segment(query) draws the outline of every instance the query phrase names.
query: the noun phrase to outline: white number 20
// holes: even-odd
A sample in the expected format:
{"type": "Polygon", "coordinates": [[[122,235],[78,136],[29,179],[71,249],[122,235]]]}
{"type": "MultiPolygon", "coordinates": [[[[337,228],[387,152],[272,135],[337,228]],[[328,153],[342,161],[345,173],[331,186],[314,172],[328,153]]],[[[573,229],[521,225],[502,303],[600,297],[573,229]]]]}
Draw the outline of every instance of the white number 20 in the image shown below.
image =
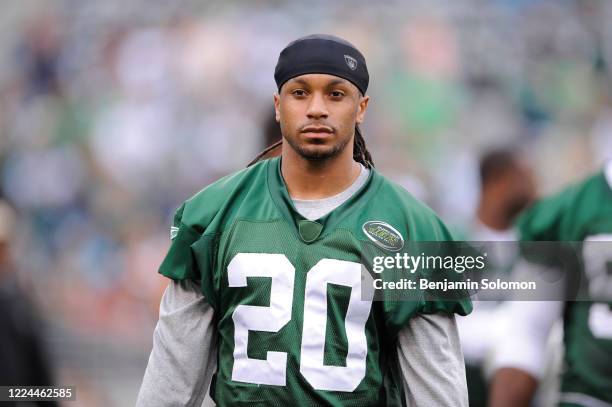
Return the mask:
{"type": "MultiPolygon", "coordinates": [[[[350,392],[354,390],[365,376],[367,349],[365,326],[371,307],[371,300],[361,300],[361,267],[360,263],[330,259],[322,259],[307,273],[305,293],[301,353],[300,372],[315,389],[322,390],[350,392]],[[323,364],[327,313],[327,287],[329,283],[350,287],[351,291],[345,322],[348,349],[345,366],[327,366],[323,364]]],[[[229,287],[246,287],[248,277],[271,277],[270,306],[238,305],[234,312],[235,335],[234,362],[231,380],[250,383],[285,386],[286,380],[287,352],[268,352],[264,360],[249,358],[247,354],[248,330],[277,332],[290,321],[293,302],[295,268],[283,254],[239,253],[233,258],[228,267],[229,287]]]]}

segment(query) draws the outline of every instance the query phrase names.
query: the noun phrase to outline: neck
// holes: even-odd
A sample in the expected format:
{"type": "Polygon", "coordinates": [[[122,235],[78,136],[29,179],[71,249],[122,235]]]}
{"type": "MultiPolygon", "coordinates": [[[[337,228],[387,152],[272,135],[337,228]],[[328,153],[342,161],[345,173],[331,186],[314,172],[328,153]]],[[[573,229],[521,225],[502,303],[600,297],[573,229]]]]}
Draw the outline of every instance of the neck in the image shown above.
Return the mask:
{"type": "Polygon", "coordinates": [[[362,167],[352,158],[352,142],[338,156],[325,160],[308,160],[302,157],[287,143],[283,143],[281,170],[290,196],[295,199],[321,199],[333,196],[345,190],[356,180],[360,173],[362,167]]]}
{"type": "Polygon", "coordinates": [[[501,205],[497,205],[487,204],[485,202],[481,201],[477,210],[477,216],[481,223],[490,228],[498,231],[502,231],[508,229],[511,225],[510,219],[506,216],[503,209],[501,205]]]}

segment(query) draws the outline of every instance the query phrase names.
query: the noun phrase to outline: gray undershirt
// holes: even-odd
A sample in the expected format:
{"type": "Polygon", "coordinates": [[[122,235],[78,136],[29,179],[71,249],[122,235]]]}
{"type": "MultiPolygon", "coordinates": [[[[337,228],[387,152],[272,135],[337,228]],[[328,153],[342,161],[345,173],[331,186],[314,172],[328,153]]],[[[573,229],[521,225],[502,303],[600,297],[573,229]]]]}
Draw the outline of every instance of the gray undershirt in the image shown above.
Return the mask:
{"type": "Polygon", "coordinates": [[[308,220],[316,220],[324,216],[344,203],[366,183],[370,171],[360,164],[361,168],[360,174],[357,178],[348,188],[336,195],[326,198],[314,200],[293,199],[293,203],[297,211],[308,220]]]}
{"type": "MultiPolygon", "coordinates": [[[[171,281],[161,300],[159,320],[155,329],[153,347],[138,397],[137,407],[167,407],[171,406],[206,407],[215,405],[208,393],[212,375],[216,369],[217,336],[213,322],[213,310],[202,295],[197,283],[192,281],[171,281]]],[[[463,407],[468,405],[467,389],[464,364],[454,315],[439,313],[414,316],[398,334],[398,356],[406,399],[407,406],[443,406],[463,407]]],[[[362,166],[358,178],[344,191],[332,197],[316,200],[294,199],[294,206],[301,215],[310,220],[319,219],[340,206],[364,185],[368,178],[369,170],[362,166]]]]}

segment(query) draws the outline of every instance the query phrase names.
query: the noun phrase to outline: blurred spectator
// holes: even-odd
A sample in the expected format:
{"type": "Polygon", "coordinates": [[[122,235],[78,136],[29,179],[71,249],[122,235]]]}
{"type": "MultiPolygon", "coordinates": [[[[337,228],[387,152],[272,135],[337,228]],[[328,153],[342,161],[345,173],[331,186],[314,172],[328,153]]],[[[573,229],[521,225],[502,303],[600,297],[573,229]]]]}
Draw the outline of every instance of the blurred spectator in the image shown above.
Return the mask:
{"type": "Polygon", "coordinates": [[[26,85],[25,93],[26,97],[31,97],[48,94],[52,95],[60,92],[59,66],[61,50],[60,37],[58,30],[57,22],[53,16],[49,15],[41,15],[32,20],[27,29],[23,42],[18,50],[19,60],[22,69],[24,73],[26,85]]]}
{"type": "MultiPolygon", "coordinates": [[[[5,201],[0,200],[0,307],[1,311],[0,316],[0,385],[28,386],[26,385],[48,386],[54,384],[43,340],[45,333],[38,311],[30,301],[29,294],[20,286],[16,276],[16,267],[12,260],[10,250],[10,243],[14,238],[17,225],[15,214],[5,201]]],[[[37,405],[57,405],[57,403],[33,403],[37,405]]],[[[21,405],[17,402],[3,405],[21,405]]]]}

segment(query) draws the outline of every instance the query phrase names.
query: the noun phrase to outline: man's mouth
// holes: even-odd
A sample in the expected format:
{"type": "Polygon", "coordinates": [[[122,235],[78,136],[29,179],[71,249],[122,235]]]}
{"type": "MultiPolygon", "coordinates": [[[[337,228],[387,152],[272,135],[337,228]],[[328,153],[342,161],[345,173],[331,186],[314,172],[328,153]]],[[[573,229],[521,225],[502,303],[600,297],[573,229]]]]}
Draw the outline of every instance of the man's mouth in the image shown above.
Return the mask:
{"type": "Polygon", "coordinates": [[[301,130],[301,133],[311,137],[324,137],[328,135],[333,134],[333,129],[329,127],[325,126],[307,126],[301,130]]]}
{"type": "Polygon", "coordinates": [[[307,126],[302,129],[302,132],[307,133],[333,133],[333,129],[331,127],[325,126],[321,126],[309,125],[311,126],[307,126]]]}

